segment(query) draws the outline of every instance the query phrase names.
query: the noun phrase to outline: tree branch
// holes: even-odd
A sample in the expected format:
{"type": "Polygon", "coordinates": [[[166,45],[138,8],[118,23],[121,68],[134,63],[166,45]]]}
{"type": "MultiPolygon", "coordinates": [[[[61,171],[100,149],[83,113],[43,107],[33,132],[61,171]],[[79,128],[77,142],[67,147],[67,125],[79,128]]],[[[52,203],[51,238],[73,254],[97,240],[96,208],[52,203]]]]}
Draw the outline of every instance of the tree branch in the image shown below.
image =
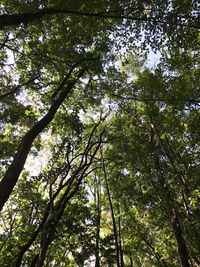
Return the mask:
{"type": "MultiPolygon", "coordinates": [[[[26,13],[7,15],[8,14],[0,15],[0,30],[2,27],[2,29],[7,26],[15,25],[19,25],[22,23],[26,24],[31,22],[34,21],[43,19],[46,15],[64,14],[69,15],[80,16],[95,17],[101,19],[124,19],[132,21],[153,21],[156,23],[168,23],[168,17],[160,19],[158,17],[148,16],[145,14],[140,17],[128,15],[125,14],[125,10],[117,11],[113,11],[93,12],[84,12],[71,10],[67,9],[51,8],[43,8],[45,9],[36,10],[35,12],[31,13],[26,13]]],[[[179,26],[185,26],[199,29],[199,26],[194,24],[183,24],[179,23],[179,26]]],[[[170,23],[171,21],[172,16],[170,13],[170,23]]],[[[183,17],[175,17],[181,19],[183,17]]]]}

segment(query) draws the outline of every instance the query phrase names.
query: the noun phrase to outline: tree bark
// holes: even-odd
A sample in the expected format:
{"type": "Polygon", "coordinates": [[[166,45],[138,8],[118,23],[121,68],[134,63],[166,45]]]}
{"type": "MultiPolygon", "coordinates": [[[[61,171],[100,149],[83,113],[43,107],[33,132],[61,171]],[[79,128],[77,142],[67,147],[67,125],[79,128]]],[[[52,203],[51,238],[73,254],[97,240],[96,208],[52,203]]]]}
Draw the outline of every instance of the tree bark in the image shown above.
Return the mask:
{"type": "MultiPolygon", "coordinates": [[[[46,211],[44,215],[44,217],[39,225],[37,229],[32,235],[30,239],[26,244],[22,246],[18,254],[15,267],[20,267],[22,263],[22,260],[24,255],[31,246],[35,241],[38,236],[38,235],[41,231],[43,229],[43,225],[44,225],[49,214],[49,205],[47,205],[46,211]]],[[[32,264],[33,264],[34,260],[33,259],[32,264]]],[[[30,265],[32,266],[34,265],[32,265],[30,265]]]]}
{"type": "Polygon", "coordinates": [[[179,221],[177,213],[177,212],[174,207],[172,210],[172,224],[174,232],[175,237],[176,237],[178,248],[180,258],[181,262],[181,265],[184,267],[190,267],[189,259],[187,250],[185,242],[182,236],[182,232],[179,221]]]}
{"type": "Polygon", "coordinates": [[[96,234],[95,255],[95,267],[100,267],[100,257],[99,253],[100,249],[100,229],[101,215],[101,211],[100,194],[100,189],[99,191],[100,183],[98,176],[96,179],[95,177],[96,186],[97,188],[95,193],[96,197],[97,214],[96,221],[96,234]]]}
{"type": "Polygon", "coordinates": [[[36,267],[42,267],[44,263],[46,255],[46,254],[48,247],[51,243],[54,238],[54,237],[56,226],[59,221],[59,219],[58,219],[55,226],[54,225],[48,226],[48,228],[43,230],[45,231],[42,233],[41,242],[41,249],[40,249],[36,263],[36,267]]]}
{"type": "Polygon", "coordinates": [[[12,162],[0,183],[0,211],[8,199],[13,190],[14,186],[15,186],[22,171],[31,147],[34,140],[46,127],[53,119],[57,111],[66,98],[85,71],[81,70],[78,74],[76,79],[72,81],[69,81],[67,85],[63,84],[60,95],[58,97],[53,103],[45,116],[37,122],[35,124],[23,137],[21,143],[15,156],[12,162]]]}
{"type": "Polygon", "coordinates": [[[130,267],[133,267],[133,260],[131,255],[130,260],[130,267]]]}
{"type": "Polygon", "coordinates": [[[118,213],[119,213],[118,217],[119,215],[118,220],[118,233],[119,245],[120,259],[121,267],[124,267],[124,263],[123,250],[122,236],[121,233],[121,216],[119,204],[118,205],[118,213]]]}
{"type": "Polygon", "coordinates": [[[66,9],[52,8],[44,8],[39,10],[39,9],[35,10],[35,12],[26,13],[14,14],[9,15],[7,14],[0,15],[0,29],[5,27],[8,26],[19,25],[22,23],[26,24],[35,21],[43,19],[44,16],[49,15],[53,15],[61,13],[69,15],[82,16],[96,17],[100,19],[123,19],[123,18],[131,20],[144,21],[151,20],[154,18],[146,18],[146,16],[136,17],[129,16],[125,15],[123,15],[123,10],[122,13],[114,11],[112,12],[108,12],[104,11],[100,12],[84,12],[66,9]]]}
{"type": "MultiPolygon", "coordinates": [[[[165,203],[166,201],[166,205],[168,208],[168,213],[170,217],[174,234],[175,236],[178,248],[179,258],[180,256],[181,265],[184,267],[190,267],[189,257],[187,249],[187,246],[183,237],[183,235],[180,223],[178,214],[178,210],[176,206],[174,197],[172,195],[170,185],[168,185],[167,179],[163,178],[163,173],[161,173],[162,168],[160,166],[159,160],[157,156],[154,155],[154,161],[157,172],[158,177],[162,187],[165,203]]],[[[160,143],[160,147],[163,152],[167,157],[170,163],[173,167],[173,174],[178,176],[180,185],[184,187],[184,189],[187,189],[187,185],[185,185],[185,182],[179,174],[179,172],[177,171],[172,158],[171,157],[167,152],[163,143],[163,142],[160,137],[160,133],[158,131],[154,122],[154,120],[151,113],[150,112],[151,126],[152,124],[151,129],[153,126],[153,131],[158,139],[160,143]]],[[[154,145],[152,140],[152,147],[154,150],[154,145]]]]}
{"type": "MultiPolygon", "coordinates": [[[[162,25],[170,22],[171,24],[175,24],[175,23],[171,21],[172,15],[170,12],[169,17],[164,20],[158,17],[148,17],[145,15],[141,13],[141,16],[134,16],[125,14],[124,10],[114,11],[104,11],[104,10],[100,12],[87,12],[71,10],[67,9],[55,8],[44,8],[42,9],[37,9],[33,12],[26,13],[12,14],[10,15],[6,14],[0,15],[0,29],[2,29],[7,26],[10,26],[19,25],[22,23],[26,24],[35,21],[43,19],[46,15],[67,14],[67,15],[82,16],[95,17],[101,19],[118,19],[116,20],[122,19],[126,19],[132,21],[150,22],[162,24],[162,25]]],[[[179,26],[195,28],[195,29],[199,29],[199,25],[195,23],[195,17],[194,19],[194,23],[190,24],[179,23],[179,26]]],[[[176,14],[175,17],[177,18],[176,14]]],[[[181,17],[178,18],[181,19],[181,17]]]]}
{"type": "Polygon", "coordinates": [[[120,255],[118,239],[118,235],[117,226],[115,218],[114,211],[113,207],[112,200],[110,192],[108,183],[107,176],[105,168],[104,159],[103,160],[103,169],[105,181],[107,193],[110,207],[112,220],[113,226],[113,230],[114,234],[115,242],[116,255],[117,267],[121,267],[120,264],[120,255]]]}
{"type": "Polygon", "coordinates": [[[174,204],[174,200],[172,196],[171,195],[170,189],[163,179],[161,175],[159,178],[164,192],[165,192],[165,196],[166,206],[168,207],[171,218],[171,221],[173,230],[176,240],[178,248],[178,251],[182,267],[189,267],[191,266],[189,262],[189,256],[187,251],[187,247],[183,237],[182,231],[178,216],[178,213],[176,209],[174,204]]]}
{"type": "Polygon", "coordinates": [[[183,237],[181,226],[179,221],[177,209],[175,207],[174,200],[171,194],[170,189],[168,185],[165,181],[162,175],[163,174],[159,175],[159,162],[155,162],[156,168],[157,166],[158,175],[164,194],[166,205],[167,209],[168,207],[169,216],[171,217],[171,221],[173,230],[176,240],[178,248],[178,251],[182,267],[189,267],[191,266],[189,262],[189,256],[187,251],[187,247],[183,237]]]}

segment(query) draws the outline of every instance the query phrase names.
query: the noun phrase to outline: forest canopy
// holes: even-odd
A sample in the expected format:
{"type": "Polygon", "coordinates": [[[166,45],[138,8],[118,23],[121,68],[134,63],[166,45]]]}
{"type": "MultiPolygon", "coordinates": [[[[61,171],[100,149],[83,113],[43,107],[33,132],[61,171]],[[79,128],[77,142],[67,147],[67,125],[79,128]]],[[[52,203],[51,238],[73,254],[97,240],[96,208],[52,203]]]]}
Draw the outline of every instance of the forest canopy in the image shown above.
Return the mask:
{"type": "Polygon", "coordinates": [[[72,0],[0,0],[0,141],[0,265],[5,267],[16,266],[101,267],[143,267],[200,267],[200,137],[200,75],[199,62],[200,34],[199,2],[195,0],[126,0],[92,0],[86,1],[72,0]]]}

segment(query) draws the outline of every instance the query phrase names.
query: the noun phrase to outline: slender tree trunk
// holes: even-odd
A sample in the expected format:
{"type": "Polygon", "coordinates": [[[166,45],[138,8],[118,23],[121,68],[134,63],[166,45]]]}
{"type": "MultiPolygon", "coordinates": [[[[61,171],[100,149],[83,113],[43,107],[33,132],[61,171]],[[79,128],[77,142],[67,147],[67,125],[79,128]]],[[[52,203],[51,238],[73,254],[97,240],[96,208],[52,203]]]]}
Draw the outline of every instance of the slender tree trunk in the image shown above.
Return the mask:
{"type": "Polygon", "coordinates": [[[130,267],[133,267],[133,260],[131,255],[130,258],[130,267]]]}
{"type": "Polygon", "coordinates": [[[55,227],[51,227],[50,225],[49,229],[48,229],[41,235],[43,235],[45,236],[41,238],[41,248],[37,259],[36,266],[37,267],[42,267],[44,263],[47,250],[49,245],[53,239],[55,231],[55,227]]]}
{"type": "MultiPolygon", "coordinates": [[[[22,260],[24,255],[34,242],[36,239],[38,235],[42,229],[43,226],[45,222],[47,217],[48,217],[48,215],[47,210],[42,221],[35,232],[33,234],[28,242],[23,246],[21,248],[17,257],[16,264],[15,266],[18,267],[20,267],[22,263],[22,260]]],[[[34,262],[34,261],[35,260],[31,261],[34,262]]]]}
{"type": "Polygon", "coordinates": [[[187,253],[187,247],[184,240],[181,227],[178,216],[178,213],[175,207],[173,198],[172,198],[170,190],[168,187],[169,186],[165,183],[164,185],[164,181],[162,177],[160,177],[162,185],[163,189],[163,190],[165,193],[166,204],[167,204],[171,218],[172,227],[173,229],[177,244],[178,248],[179,256],[181,261],[182,267],[190,267],[188,251],[187,253]]]}
{"type": "Polygon", "coordinates": [[[143,266],[139,259],[136,257],[135,259],[135,263],[137,267],[143,267],[143,266]]]}
{"type": "Polygon", "coordinates": [[[160,183],[161,181],[163,191],[165,195],[166,206],[168,207],[171,218],[172,227],[173,229],[177,244],[178,248],[179,256],[181,261],[182,267],[190,267],[188,251],[187,253],[187,247],[184,240],[182,233],[182,231],[178,216],[178,213],[175,207],[173,198],[171,195],[170,189],[169,188],[167,184],[162,177],[161,175],[160,178],[160,183]]]}
{"type": "Polygon", "coordinates": [[[96,193],[95,191],[96,199],[97,210],[96,227],[96,236],[95,253],[95,267],[100,267],[100,254],[99,256],[100,248],[100,231],[101,215],[101,211],[100,194],[100,182],[99,178],[95,178],[96,182],[96,193]]]}
{"type": "MultiPolygon", "coordinates": [[[[39,254],[35,255],[31,262],[30,267],[35,267],[37,261],[39,256],[39,254]]],[[[20,266],[21,266],[21,265],[20,264],[20,266]]]]}
{"type": "Polygon", "coordinates": [[[117,226],[115,218],[114,211],[113,207],[112,200],[109,188],[107,177],[104,161],[103,159],[103,168],[105,181],[107,193],[110,207],[112,220],[113,226],[113,230],[114,234],[115,242],[116,255],[117,267],[120,267],[120,255],[119,248],[118,237],[117,226]]]}
{"type": "Polygon", "coordinates": [[[174,232],[177,242],[179,254],[182,266],[185,267],[190,267],[189,259],[187,250],[185,242],[182,236],[182,231],[180,226],[179,219],[177,213],[177,212],[173,207],[172,212],[172,224],[174,232]]]}
{"type": "Polygon", "coordinates": [[[45,116],[37,122],[35,124],[23,137],[21,143],[15,156],[12,162],[0,183],[0,211],[8,199],[14,188],[23,169],[32,144],[35,139],[46,127],[53,119],[57,111],[62,104],[73,88],[85,71],[81,70],[74,81],[69,81],[67,85],[61,84],[63,88],[60,88],[61,92],[59,96],[53,103],[45,116]]]}
{"type": "Polygon", "coordinates": [[[118,205],[118,214],[119,212],[118,219],[118,233],[119,245],[120,259],[121,267],[124,267],[124,263],[123,252],[122,235],[121,234],[121,216],[119,204],[118,205]]]}
{"type": "MultiPolygon", "coordinates": [[[[157,173],[159,179],[162,187],[164,198],[165,203],[168,208],[168,212],[171,219],[172,226],[176,240],[178,248],[179,255],[182,267],[190,267],[189,256],[187,251],[187,247],[183,237],[182,231],[176,207],[174,198],[173,198],[170,187],[168,183],[161,172],[162,168],[160,166],[159,160],[157,156],[154,155],[154,160],[157,173]]],[[[169,154],[165,148],[164,144],[160,137],[160,133],[158,131],[154,122],[154,119],[150,113],[151,125],[151,127],[160,144],[160,147],[163,152],[167,157],[170,163],[173,168],[173,175],[177,175],[179,179],[178,180],[178,181],[183,189],[183,193],[188,193],[188,189],[184,179],[177,170],[175,165],[174,163],[174,159],[169,154]]],[[[154,145],[152,140],[152,147],[154,150],[154,145]]]]}
{"type": "Polygon", "coordinates": [[[190,267],[188,251],[187,253],[187,247],[184,240],[181,227],[178,216],[178,213],[175,207],[173,198],[172,198],[170,190],[168,187],[168,186],[164,181],[162,177],[160,177],[161,185],[162,183],[163,190],[165,193],[166,206],[168,207],[171,218],[172,227],[173,229],[177,244],[178,248],[178,251],[181,262],[182,267],[190,267]]]}
{"type": "Polygon", "coordinates": [[[156,137],[159,141],[160,147],[168,159],[173,171],[175,176],[177,176],[177,181],[180,185],[182,196],[185,207],[188,214],[190,214],[189,201],[189,191],[188,187],[186,183],[186,180],[182,172],[182,170],[181,166],[180,166],[174,151],[173,151],[171,146],[167,137],[165,137],[166,141],[165,143],[161,138],[160,139],[161,133],[157,128],[156,124],[155,124],[153,116],[150,114],[151,123],[151,127],[156,137]]]}

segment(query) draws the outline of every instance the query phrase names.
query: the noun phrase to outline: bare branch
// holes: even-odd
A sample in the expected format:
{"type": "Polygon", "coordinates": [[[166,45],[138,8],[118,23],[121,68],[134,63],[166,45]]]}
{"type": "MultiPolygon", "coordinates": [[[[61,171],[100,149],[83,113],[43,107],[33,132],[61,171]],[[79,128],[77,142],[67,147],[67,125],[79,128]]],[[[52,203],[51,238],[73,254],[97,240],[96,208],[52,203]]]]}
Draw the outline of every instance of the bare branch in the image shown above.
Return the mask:
{"type": "Polygon", "coordinates": [[[15,93],[15,92],[24,86],[31,84],[33,82],[40,77],[39,73],[38,75],[32,77],[27,81],[23,83],[18,85],[11,90],[11,91],[4,94],[0,95],[0,99],[8,96],[15,93]]]}

